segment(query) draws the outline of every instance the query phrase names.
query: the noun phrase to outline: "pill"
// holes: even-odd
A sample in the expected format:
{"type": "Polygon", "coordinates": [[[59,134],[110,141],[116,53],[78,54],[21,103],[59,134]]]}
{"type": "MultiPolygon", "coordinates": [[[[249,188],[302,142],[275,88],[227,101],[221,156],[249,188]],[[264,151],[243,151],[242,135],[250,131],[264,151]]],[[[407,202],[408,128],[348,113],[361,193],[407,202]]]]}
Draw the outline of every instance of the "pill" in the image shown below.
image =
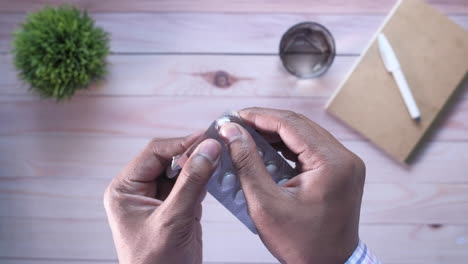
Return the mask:
{"type": "Polygon", "coordinates": [[[245,198],[242,190],[239,190],[236,194],[234,199],[235,203],[240,204],[244,203],[245,202],[245,198]]]}
{"type": "Polygon", "coordinates": [[[225,174],[224,175],[221,181],[222,190],[224,191],[230,189],[234,187],[236,183],[236,175],[235,175],[232,173],[229,172],[225,174]]]}
{"type": "Polygon", "coordinates": [[[289,179],[288,178],[284,178],[282,179],[279,181],[278,181],[277,185],[279,186],[283,186],[289,179]]]}
{"type": "Polygon", "coordinates": [[[278,168],[274,163],[271,163],[267,164],[266,168],[269,174],[273,174],[276,173],[277,169],[278,171],[278,168]]]}
{"type": "Polygon", "coordinates": [[[222,117],[216,120],[215,123],[215,129],[218,130],[220,129],[222,125],[231,121],[231,119],[230,118],[226,116],[227,117],[222,117]]]}
{"type": "Polygon", "coordinates": [[[258,150],[259,155],[262,159],[264,157],[264,153],[263,150],[259,149],[258,150]]]}

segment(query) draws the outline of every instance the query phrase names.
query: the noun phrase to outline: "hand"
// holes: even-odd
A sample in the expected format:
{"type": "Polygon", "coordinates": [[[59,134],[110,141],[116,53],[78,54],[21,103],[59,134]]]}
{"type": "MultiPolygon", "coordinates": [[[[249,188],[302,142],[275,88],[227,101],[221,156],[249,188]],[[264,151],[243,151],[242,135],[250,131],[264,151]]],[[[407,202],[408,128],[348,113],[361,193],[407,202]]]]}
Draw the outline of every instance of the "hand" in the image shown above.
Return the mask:
{"type": "Polygon", "coordinates": [[[153,140],[112,182],[108,187],[104,196],[104,203],[120,263],[140,264],[145,263],[202,263],[202,243],[200,219],[201,215],[201,201],[206,193],[205,186],[217,165],[221,149],[219,142],[209,139],[202,142],[186,162],[175,184],[164,177],[164,172],[170,161],[172,156],[183,153],[200,135],[195,135],[186,138],[153,140]]]}
{"type": "Polygon", "coordinates": [[[243,120],[265,135],[286,157],[296,162],[299,174],[281,187],[275,184],[265,167],[253,140],[246,130],[234,123],[227,123],[222,126],[220,131],[227,144],[244,192],[249,212],[263,242],[274,256],[283,263],[344,263],[354,251],[359,241],[358,230],[360,207],[365,177],[365,167],[361,159],[347,149],[325,130],[302,115],[293,112],[269,109],[252,108],[243,110],[239,113],[243,120]]]}

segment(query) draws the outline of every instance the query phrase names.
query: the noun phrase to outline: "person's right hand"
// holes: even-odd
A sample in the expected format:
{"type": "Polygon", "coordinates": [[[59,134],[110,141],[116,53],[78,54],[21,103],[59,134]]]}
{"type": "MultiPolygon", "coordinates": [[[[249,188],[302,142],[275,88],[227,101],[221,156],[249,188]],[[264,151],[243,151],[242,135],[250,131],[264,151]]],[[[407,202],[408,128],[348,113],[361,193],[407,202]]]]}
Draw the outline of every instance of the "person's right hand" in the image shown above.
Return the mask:
{"type": "Polygon", "coordinates": [[[245,129],[234,123],[227,123],[222,126],[220,131],[227,144],[244,192],[249,212],[262,240],[271,253],[283,263],[344,263],[357,247],[359,240],[358,231],[360,208],[365,177],[365,166],[361,159],[343,146],[328,132],[302,115],[287,111],[269,109],[251,108],[239,112],[242,119],[274,141],[274,145],[278,146],[285,157],[295,161],[300,174],[291,179],[282,186],[277,186],[268,173],[258,152],[254,141],[245,129]]]}

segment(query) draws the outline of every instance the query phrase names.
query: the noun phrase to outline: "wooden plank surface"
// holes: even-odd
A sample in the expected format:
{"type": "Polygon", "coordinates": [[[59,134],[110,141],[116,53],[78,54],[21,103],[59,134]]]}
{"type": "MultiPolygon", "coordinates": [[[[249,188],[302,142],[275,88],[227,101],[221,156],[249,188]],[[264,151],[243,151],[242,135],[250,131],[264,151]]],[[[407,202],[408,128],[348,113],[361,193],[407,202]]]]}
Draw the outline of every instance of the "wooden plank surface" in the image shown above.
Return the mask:
{"type": "MultiPolygon", "coordinates": [[[[97,24],[101,26],[111,34],[111,52],[124,53],[136,52],[145,53],[153,52],[162,53],[224,53],[265,54],[277,54],[280,40],[283,33],[294,24],[304,21],[315,21],[323,24],[331,31],[335,39],[338,54],[360,54],[384,19],[386,15],[324,15],[302,14],[242,14],[170,13],[124,13],[114,14],[98,13],[93,15],[97,24]]],[[[11,34],[24,18],[22,14],[1,14],[0,20],[0,52],[4,53],[11,50],[11,34]]],[[[468,28],[468,16],[455,15],[450,18],[465,28],[468,28]]]]}
{"type": "MultiPolygon", "coordinates": [[[[77,95],[91,96],[96,95],[141,96],[145,95],[158,96],[217,96],[244,97],[248,96],[263,97],[313,97],[328,98],[337,88],[358,58],[354,56],[337,56],[332,66],[326,74],[318,79],[298,80],[285,71],[279,58],[275,55],[263,56],[245,55],[241,56],[231,55],[146,55],[142,56],[120,55],[110,55],[109,60],[108,74],[105,81],[92,85],[87,90],[81,91],[77,95]]],[[[4,70],[0,72],[0,95],[31,95],[27,85],[17,79],[10,55],[0,55],[0,64],[4,65],[4,70]]],[[[468,83],[456,97],[468,98],[468,83]]]]}
{"type": "MultiPolygon", "coordinates": [[[[242,98],[222,97],[213,98],[207,97],[127,97],[78,97],[68,102],[59,103],[23,96],[2,96],[0,100],[0,123],[5,124],[0,127],[0,135],[6,136],[17,135],[52,135],[59,134],[82,135],[119,136],[167,137],[175,134],[188,133],[205,128],[216,118],[227,110],[235,110],[253,106],[287,109],[302,113],[333,133],[340,140],[363,140],[363,137],[332,117],[323,110],[326,99],[290,98],[286,100],[279,98],[262,98],[246,97],[242,98]]],[[[463,99],[453,105],[432,133],[431,140],[468,140],[468,100],[463,99]]]]}
{"type": "MultiPolygon", "coordinates": [[[[3,178],[12,180],[31,177],[35,179],[40,179],[44,177],[51,179],[79,179],[86,178],[98,180],[104,180],[117,174],[123,166],[149,142],[150,137],[134,137],[82,136],[73,135],[67,136],[53,135],[49,136],[0,136],[0,144],[3,150],[0,154],[0,182],[3,178]]],[[[423,146],[417,159],[411,165],[406,167],[383,156],[377,149],[367,142],[363,141],[344,141],[345,146],[357,154],[365,161],[367,174],[366,183],[390,183],[395,184],[404,182],[409,184],[420,183],[468,183],[468,178],[465,170],[468,157],[468,142],[439,141],[429,142],[423,146]]],[[[179,132],[171,136],[183,136],[185,133],[179,132]]]]}
{"type": "MultiPolygon", "coordinates": [[[[281,36],[289,27],[299,22],[310,20],[322,23],[332,31],[336,40],[338,53],[359,53],[383,20],[383,15],[368,16],[316,15],[258,14],[254,15],[244,14],[164,13],[128,13],[114,14],[98,13],[93,15],[97,23],[112,35],[111,50],[115,52],[131,52],[214,53],[277,53],[281,36]],[[224,30],[229,27],[233,30],[224,30]]],[[[11,33],[24,18],[22,14],[2,14],[0,18],[2,26],[0,30],[0,51],[5,52],[11,50],[11,33]]]]}
{"type": "MultiPolygon", "coordinates": [[[[109,264],[113,263],[117,264],[118,263],[117,259],[93,260],[87,260],[65,259],[59,259],[55,258],[51,259],[43,258],[1,258],[0,256],[0,260],[2,264],[56,264],[60,263],[75,264],[109,264]]],[[[210,262],[204,261],[203,264],[236,264],[236,262],[216,261],[217,262],[209,261],[210,262]]],[[[259,264],[252,262],[241,262],[244,264],[259,264]]],[[[263,264],[272,264],[276,262],[264,262],[263,264]]]]}
{"type": "MultiPolygon", "coordinates": [[[[185,12],[189,11],[204,12],[258,12],[303,13],[379,13],[388,12],[396,1],[394,0],[333,0],[325,1],[315,0],[309,1],[305,0],[281,1],[268,1],[256,0],[252,1],[236,0],[227,2],[211,0],[198,0],[194,1],[180,0],[160,0],[156,1],[138,0],[134,1],[116,0],[103,0],[99,1],[85,0],[17,0],[13,1],[3,0],[0,3],[0,10],[4,12],[22,12],[36,9],[41,7],[45,4],[54,5],[64,3],[71,3],[81,8],[85,8],[91,11],[119,12],[138,11],[146,12],[153,11],[168,11],[185,12]]],[[[468,9],[464,0],[429,0],[428,2],[446,13],[468,13],[468,9]]]]}
{"type": "MultiPolygon", "coordinates": [[[[76,264],[108,264],[113,263],[117,264],[119,262],[115,259],[113,260],[83,260],[63,259],[59,259],[33,258],[29,259],[25,258],[1,258],[0,256],[0,260],[2,264],[55,264],[59,263],[76,264]]],[[[206,262],[204,260],[203,264],[235,264],[235,262],[206,262]]],[[[243,262],[243,264],[257,264],[250,262],[243,262]]]]}
{"type": "MultiPolygon", "coordinates": [[[[67,259],[90,259],[115,260],[115,254],[106,220],[84,220],[30,218],[0,217],[0,256],[13,258],[18,257],[67,259]],[[29,242],[12,244],[8,242],[12,240],[29,242]]],[[[361,236],[384,261],[394,263],[449,263],[465,263],[468,246],[466,239],[468,235],[468,225],[416,225],[404,224],[390,225],[380,224],[378,225],[361,225],[361,236]]],[[[204,231],[204,260],[208,262],[220,262],[228,260],[235,263],[255,263],[276,262],[257,237],[251,233],[239,222],[228,223],[222,222],[206,222],[202,220],[204,231]]]]}
{"type": "Polygon", "coordinates": [[[81,260],[59,259],[47,259],[41,258],[43,259],[34,258],[30,259],[26,258],[1,258],[0,256],[0,260],[2,264],[55,264],[59,263],[76,264],[101,264],[114,263],[118,263],[117,260],[81,260]]]}
{"type": "MultiPolygon", "coordinates": [[[[452,103],[410,166],[403,166],[393,161],[360,136],[324,113],[323,107],[326,100],[339,84],[384,19],[395,0],[269,1],[262,0],[221,2],[210,0],[108,1],[73,0],[68,2],[91,11],[98,24],[112,34],[109,74],[106,81],[78,94],[72,101],[60,103],[39,99],[28,93],[26,86],[17,80],[9,53],[12,32],[24,17],[23,12],[36,9],[46,3],[57,4],[66,0],[0,0],[0,129],[0,208],[0,263],[27,264],[63,263],[76,264],[116,263],[115,252],[102,206],[102,191],[113,175],[153,137],[180,136],[205,127],[224,110],[241,108],[254,105],[290,109],[303,113],[329,130],[367,163],[367,180],[362,210],[361,237],[385,263],[465,263],[468,258],[468,148],[468,86],[463,89],[452,103]],[[304,20],[318,21],[328,27],[335,37],[339,54],[328,74],[318,80],[298,81],[285,72],[276,54],[280,37],[291,25],[304,20]]],[[[204,254],[206,263],[277,263],[257,238],[209,195],[204,202],[204,254]]],[[[429,0],[464,28],[468,30],[468,3],[464,0],[429,0]]]]}
{"type": "MultiPolygon", "coordinates": [[[[1,258],[0,256],[0,260],[2,264],[55,264],[59,263],[76,264],[108,264],[113,263],[117,264],[118,262],[116,259],[112,260],[111,259],[107,260],[86,260],[64,259],[59,259],[33,258],[29,259],[23,258],[1,258]]],[[[216,262],[210,261],[203,261],[204,264],[237,264],[237,262],[215,261],[216,262]]],[[[254,262],[241,262],[244,264],[259,264],[254,262]]],[[[264,262],[261,264],[273,264],[278,262],[264,262]]]]}
{"type": "MultiPolygon", "coordinates": [[[[88,90],[80,92],[81,95],[139,95],[186,96],[259,96],[263,97],[274,96],[290,97],[295,96],[322,97],[329,96],[342,80],[358,57],[337,57],[332,67],[323,78],[299,81],[284,70],[280,60],[277,56],[252,56],[194,55],[147,55],[143,56],[111,55],[109,59],[109,73],[106,77],[106,81],[92,86],[88,90]]],[[[16,78],[16,74],[12,64],[12,58],[8,55],[0,55],[0,63],[6,66],[6,70],[0,71],[0,94],[9,95],[22,95],[29,94],[28,87],[16,78]]]]}
{"type": "MultiPolygon", "coordinates": [[[[104,174],[97,178],[92,178],[86,173],[79,177],[67,177],[66,172],[61,176],[23,177],[9,177],[5,175],[0,178],[0,206],[5,209],[0,213],[0,217],[32,217],[48,219],[92,220],[105,219],[102,203],[103,191],[117,172],[104,174]],[[71,207],[74,210],[66,210],[71,207]]],[[[370,224],[398,224],[402,223],[421,224],[466,224],[468,203],[468,184],[436,183],[401,183],[367,183],[361,214],[361,223],[370,224]]],[[[203,219],[208,222],[238,222],[231,214],[213,198],[209,194],[204,202],[204,214],[203,219]]],[[[90,171],[94,168],[90,166],[90,171]]]]}

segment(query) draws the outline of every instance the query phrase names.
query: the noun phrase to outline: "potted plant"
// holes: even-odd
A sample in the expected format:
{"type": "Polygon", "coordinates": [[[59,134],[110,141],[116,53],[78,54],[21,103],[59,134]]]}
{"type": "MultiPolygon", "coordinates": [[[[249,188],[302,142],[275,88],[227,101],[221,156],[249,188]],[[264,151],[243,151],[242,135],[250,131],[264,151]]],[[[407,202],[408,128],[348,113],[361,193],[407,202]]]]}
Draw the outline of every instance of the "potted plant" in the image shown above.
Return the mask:
{"type": "Polygon", "coordinates": [[[58,101],[64,99],[71,98],[78,90],[87,88],[91,82],[102,79],[106,72],[106,57],[109,52],[109,40],[108,33],[95,25],[94,21],[85,11],[81,11],[74,7],[66,6],[48,7],[28,15],[24,22],[14,34],[13,39],[13,49],[14,63],[20,78],[30,85],[30,89],[43,97],[54,98],[58,101]]]}

